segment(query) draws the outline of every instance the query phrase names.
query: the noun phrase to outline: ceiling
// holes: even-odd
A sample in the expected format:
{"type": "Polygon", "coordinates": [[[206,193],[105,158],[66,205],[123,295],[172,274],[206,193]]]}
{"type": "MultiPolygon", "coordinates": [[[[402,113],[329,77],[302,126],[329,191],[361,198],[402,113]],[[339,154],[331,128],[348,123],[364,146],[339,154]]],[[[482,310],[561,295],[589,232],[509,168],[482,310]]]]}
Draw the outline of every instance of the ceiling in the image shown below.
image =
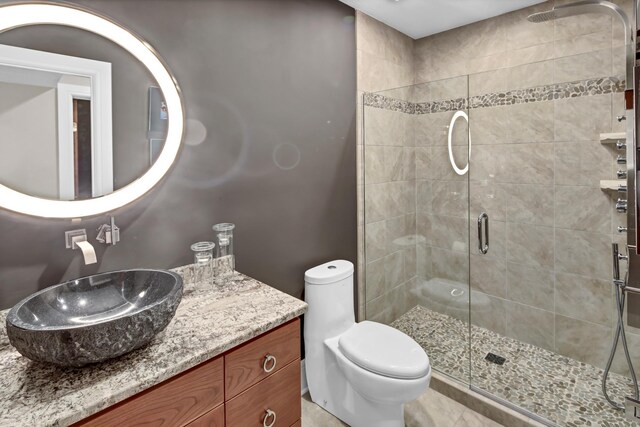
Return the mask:
{"type": "Polygon", "coordinates": [[[499,15],[535,4],[544,2],[544,0],[340,0],[344,3],[386,24],[411,37],[417,39],[499,15]]]}

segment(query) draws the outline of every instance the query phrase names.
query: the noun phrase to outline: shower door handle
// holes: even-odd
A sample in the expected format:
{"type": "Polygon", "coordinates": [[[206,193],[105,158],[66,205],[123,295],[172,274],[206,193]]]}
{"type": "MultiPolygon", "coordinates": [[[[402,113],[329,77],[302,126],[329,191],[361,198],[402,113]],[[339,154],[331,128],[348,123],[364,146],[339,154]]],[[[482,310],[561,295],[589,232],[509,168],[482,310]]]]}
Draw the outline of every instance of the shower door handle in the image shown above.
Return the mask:
{"type": "Polygon", "coordinates": [[[478,230],[478,246],[480,253],[485,254],[489,251],[489,218],[487,213],[484,212],[479,215],[477,222],[478,230]],[[483,228],[484,230],[484,236],[483,233],[483,228]],[[484,222],[484,227],[482,226],[484,222]]]}

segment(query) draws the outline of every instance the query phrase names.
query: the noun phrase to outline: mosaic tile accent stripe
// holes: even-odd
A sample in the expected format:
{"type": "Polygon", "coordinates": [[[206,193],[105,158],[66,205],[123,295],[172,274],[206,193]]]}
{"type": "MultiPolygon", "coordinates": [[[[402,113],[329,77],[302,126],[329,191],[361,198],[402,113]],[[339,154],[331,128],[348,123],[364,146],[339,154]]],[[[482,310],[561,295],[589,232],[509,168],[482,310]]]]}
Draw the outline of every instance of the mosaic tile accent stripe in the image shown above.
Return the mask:
{"type": "MultiPolygon", "coordinates": [[[[421,103],[417,103],[415,107],[416,114],[426,114],[450,111],[455,111],[467,109],[469,102],[467,98],[458,98],[456,99],[421,103]]],[[[499,94],[491,94],[494,95],[501,95],[499,94]]]]}
{"type": "MultiPolygon", "coordinates": [[[[471,108],[478,108],[526,103],[585,96],[589,96],[619,92],[625,91],[625,81],[615,77],[604,77],[602,78],[585,80],[537,87],[471,97],[470,100],[471,108]]],[[[440,110],[443,111],[452,111],[450,110],[440,110]]]]}
{"type": "Polygon", "coordinates": [[[416,104],[408,101],[395,99],[376,93],[364,93],[364,105],[373,107],[383,109],[411,114],[415,113],[416,104]]]}
{"type": "MultiPolygon", "coordinates": [[[[638,427],[636,423],[625,418],[624,412],[612,409],[605,400],[600,389],[602,370],[595,367],[517,340],[506,337],[489,330],[476,326],[471,326],[471,349],[469,345],[469,325],[465,322],[417,305],[390,325],[409,335],[423,347],[429,356],[431,365],[437,370],[466,382],[471,378],[473,384],[520,407],[528,410],[564,427],[598,426],[603,427],[638,427]],[[506,358],[504,365],[496,365],[485,360],[485,355],[490,351],[506,358]]],[[[623,400],[624,396],[633,394],[630,378],[610,372],[608,390],[617,402],[623,400]]]]}
{"type": "Polygon", "coordinates": [[[380,94],[368,93],[364,94],[364,105],[367,106],[412,114],[426,114],[461,110],[469,108],[480,108],[546,101],[569,98],[624,92],[625,88],[625,80],[617,77],[602,77],[600,78],[569,82],[503,92],[498,92],[467,98],[418,103],[390,98],[380,94]]]}

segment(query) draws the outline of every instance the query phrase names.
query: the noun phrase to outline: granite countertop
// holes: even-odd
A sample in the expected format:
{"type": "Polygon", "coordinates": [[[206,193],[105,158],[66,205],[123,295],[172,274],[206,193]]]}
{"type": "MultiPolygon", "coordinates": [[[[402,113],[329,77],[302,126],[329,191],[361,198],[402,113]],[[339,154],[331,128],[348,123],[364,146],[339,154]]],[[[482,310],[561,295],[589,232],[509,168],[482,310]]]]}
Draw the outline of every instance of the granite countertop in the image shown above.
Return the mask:
{"type": "MultiPolygon", "coordinates": [[[[216,356],[304,313],[307,307],[306,303],[239,273],[233,271],[216,285],[198,285],[193,289],[185,288],[185,293],[174,318],[165,330],[156,336],[148,346],[108,362],[80,368],[63,368],[35,363],[20,355],[8,342],[5,326],[6,311],[0,312],[0,426],[63,426],[70,425],[216,356]]],[[[184,269],[175,269],[180,275],[184,269]]]]}

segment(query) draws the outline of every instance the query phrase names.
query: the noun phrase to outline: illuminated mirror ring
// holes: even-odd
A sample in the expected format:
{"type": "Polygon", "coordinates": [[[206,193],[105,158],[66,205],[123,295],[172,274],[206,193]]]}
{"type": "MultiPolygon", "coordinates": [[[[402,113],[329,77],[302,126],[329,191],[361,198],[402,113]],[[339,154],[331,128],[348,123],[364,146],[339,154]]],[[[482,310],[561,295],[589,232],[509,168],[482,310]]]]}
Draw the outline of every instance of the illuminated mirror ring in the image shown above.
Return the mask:
{"type": "Polygon", "coordinates": [[[454,126],[457,119],[461,117],[464,118],[469,124],[469,119],[467,114],[463,111],[457,111],[453,116],[449,125],[448,136],[448,149],[449,159],[452,166],[455,172],[459,175],[464,175],[468,172],[469,166],[469,161],[471,154],[471,143],[470,132],[468,138],[468,161],[466,166],[462,169],[459,168],[456,163],[453,155],[452,144],[452,138],[454,126]]]}
{"type": "Polygon", "coordinates": [[[73,201],[50,200],[24,194],[0,184],[0,206],[12,211],[34,216],[50,218],[77,218],[101,214],[127,205],[150,191],[169,171],[179,152],[184,130],[184,111],[177,83],[162,60],[148,44],[124,28],[108,19],[74,6],[45,3],[23,3],[0,6],[0,33],[16,28],[34,25],[59,25],[77,28],[97,34],[117,44],[130,53],[144,65],[155,79],[161,90],[166,103],[169,120],[165,143],[163,149],[155,162],[144,175],[122,188],[110,194],[93,199],[73,201]]]}

